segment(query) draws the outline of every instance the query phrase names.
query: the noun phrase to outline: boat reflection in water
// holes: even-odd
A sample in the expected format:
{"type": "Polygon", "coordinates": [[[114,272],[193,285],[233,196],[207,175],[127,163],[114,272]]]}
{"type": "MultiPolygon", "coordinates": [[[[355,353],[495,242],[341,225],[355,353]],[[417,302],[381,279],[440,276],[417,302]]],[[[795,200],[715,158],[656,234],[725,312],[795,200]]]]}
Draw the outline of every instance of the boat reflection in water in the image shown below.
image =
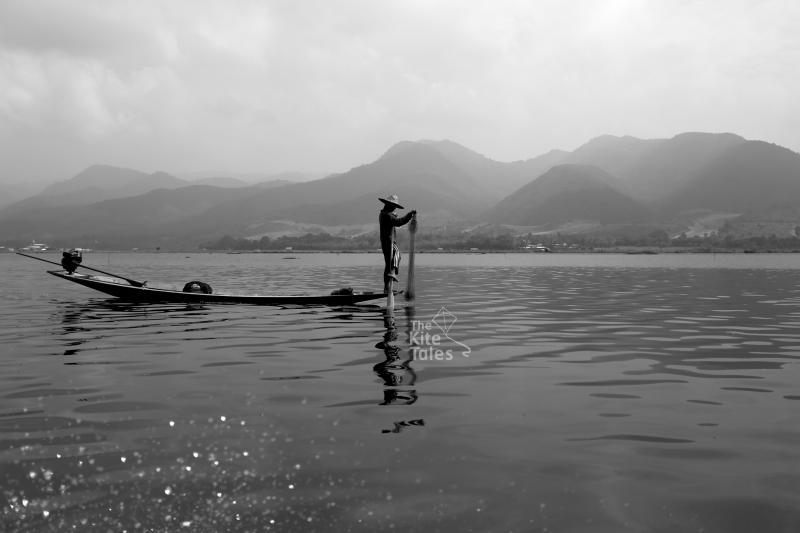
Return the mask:
{"type": "MultiPolygon", "coordinates": [[[[62,338],[64,343],[64,356],[73,356],[83,351],[87,344],[91,350],[98,350],[94,344],[109,336],[109,329],[118,332],[145,329],[154,323],[163,324],[170,324],[185,333],[201,331],[208,329],[205,323],[210,312],[206,305],[193,303],[179,304],[165,303],[153,304],[121,301],[114,299],[93,298],[81,303],[67,302],[52,315],[55,323],[60,321],[61,327],[56,337],[62,338]]],[[[64,364],[77,364],[66,361],[64,364]]]]}

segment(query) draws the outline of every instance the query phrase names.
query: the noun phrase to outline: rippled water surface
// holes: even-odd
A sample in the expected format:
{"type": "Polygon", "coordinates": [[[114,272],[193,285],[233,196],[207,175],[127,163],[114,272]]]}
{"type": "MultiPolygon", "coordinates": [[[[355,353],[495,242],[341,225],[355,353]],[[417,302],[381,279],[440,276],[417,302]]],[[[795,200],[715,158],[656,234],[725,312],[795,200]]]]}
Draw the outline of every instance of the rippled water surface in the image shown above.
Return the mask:
{"type": "MultiPolygon", "coordinates": [[[[419,297],[413,309],[398,305],[394,319],[384,316],[383,304],[346,307],[262,307],[239,305],[128,304],[47,275],[44,263],[2,253],[0,271],[0,531],[335,531],[800,532],[800,255],[418,255],[416,280],[419,297]]],[[[326,292],[344,285],[377,289],[382,269],[378,254],[96,254],[86,256],[84,263],[133,278],[179,286],[193,278],[208,281],[218,291],[270,293],[326,292]]]]}

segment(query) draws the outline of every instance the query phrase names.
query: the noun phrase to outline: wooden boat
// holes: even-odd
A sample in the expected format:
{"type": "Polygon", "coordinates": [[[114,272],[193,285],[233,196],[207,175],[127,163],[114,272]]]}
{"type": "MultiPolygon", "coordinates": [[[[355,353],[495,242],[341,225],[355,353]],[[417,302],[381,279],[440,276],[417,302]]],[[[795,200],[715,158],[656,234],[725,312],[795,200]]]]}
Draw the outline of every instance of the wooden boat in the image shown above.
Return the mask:
{"type": "Polygon", "coordinates": [[[341,294],[313,295],[241,295],[192,292],[155,288],[145,286],[139,287],[109,276],[99,276],[55,270],[47,271],[55,276],[128,301],[145,302],[208,303],[240,303],[260,305],[346,305],[386,298],[386,293],[364,292],[357,292],[341,294]]]}

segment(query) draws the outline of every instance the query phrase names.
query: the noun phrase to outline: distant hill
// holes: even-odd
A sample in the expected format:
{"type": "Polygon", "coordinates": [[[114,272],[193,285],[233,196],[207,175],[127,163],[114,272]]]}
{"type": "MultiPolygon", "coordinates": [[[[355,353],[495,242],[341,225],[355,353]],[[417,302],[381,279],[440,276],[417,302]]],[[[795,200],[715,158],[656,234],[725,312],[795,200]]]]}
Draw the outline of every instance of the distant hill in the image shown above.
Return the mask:
{"type": "Polygon", "coordinates": [[[0,183],[0,209],[24,199],[41,191],[45,187],[39,184],[17,183],[0,183]]]}
{"type": "Polygon", "coordinates": [[[619,180],[600,168],[586,165],[564,164],[554,167],[541,176],[504,199],[483,216],[488,222],[528,226],[547,224],[557,224],[570,221],[581,220],[603,223],[629,222],[646,215],[646,208],[619,190],[619,180]]]}
{"type": "Polygon", "coordinates": [[[60,195],[91,190],[107,191],[130,196],[143,193],[156,188],[173,188],[188,185],[187,182],[163,172],[148,174],[136,170],[106,165],[93,165],[70,179],[50,185],[42,193],[48,195],[60,195]]]}
{"type": "Polygon", "coordinates": [[[193,185],[209,185],[217,187],[231,188],[248,187],[255,185],[264,188],[271,188],[295,183],[295,181],[284,178],[273,178],[262,180],[258,180],[253,182],[233,177],[217,176],[219,177],[208,177],[196,179],[188,182],[193,185]]]}
{"type": "Polygon", "coordinates": [[[604,135],[591,140],[574,151],[564,158],[563,162],[577,164],[596,166],[617,177],[624,183],[628,184],[634,168],[639,165],[641,160],[653,151],[663,140],[659,139],[651,140],[645,140],[629,136],[619,137],[608,135],[604,135]]]}
{"type": "Polygon", "coordinates": [[[546,153],[530,159],[508,163],[508,165],[516,168],[516,172],[519,177],[517,185],[513,190],[503,192],[505,196],[526,184],[540,176],[555,166],[561,164],[566,163],[570,153],[566,151],[554,149],[546,153]]]}
{"type": "Polygon", "coordinates": [[[193,180],[191,183],[195,185],[208,185],[217,187],[230,188],[246,187],[252,185],[252,184],[240,179],[229,177],[220,176],[218,177],[209,177],[193,180]]]}
{"type": "MultiPolygon", "coordinates": [[[[380,196],[397,193],[407,206],[430,214],[437,213],[438,218],[469,218],[493,205],[486,186],[477,178],[465,172],[434,147],[425,143],[399,143],[374,162],[353,169],[345,173],[303,183],[264,183],[244,188],[225,188],[198,186],[154,190],[135,196],[98,202],[88,205],[45,205],[29,202],[15,210],[0,212],[0,239],[21,238],[57,239],[66,236],[79,236],[83,240],[126,236],[125,243],[142,242],[168,235],[172,241],[192,244],[227,234],[240,236],[256,235],[272,221],[279,220],[325,225],[376,223],[380,196]],[[127,238],[135,234],[137,239],[127,238]]],[[[142,177],[134,172],[130,176],[142,177]]]]}
{"type": "Polygon", "coordinates": [[[296,183],[321,179],[331,173],[294,172],[264,173],[250,173],[219,171],[204,171],[202,172],[195,172],[177,175],[180,178],[191,182],[194,184],[208,184],[215,185],[208,180],[234,180],[234,182],[242,182],[248,185],[279,180],[289,183],[296,183]]]}
{"type": "Polygon", "coordinates": [[[189,185],[190,183],[163,172],[149,174],[135,170],[105,165],[93,165],[70,179],[52,184],[39,193],[9,206],[0,212],[0,216],[12,213],[19,213],[29,209],[62,206],[71,206],[86,205],[108,199],[139,195],[155,189],[172,189],[189,185]]]}
{"type": "Polygon", "coordinates": [[[670,139],[656,139],[644,140],[628,136],[618,137],[607,135],[593,139],[565,157],[563,162],[597,166],[617,177],[628,194],[640,200],[654,202],[662,199],[688,183],[703,168],[729,148],[745,142],[743,138],[732,134],[692,133],[678,134],[670,139]]]}
{"type": "MultiPolygon", "coordinates": [[[[535,158],[509,163],[495,161],[454,142],[446,140],[440,141],[431,141],[427,140],[418,142],[433,148],[467,175],[477,184],[482,187],[487,197],[496,201],[542,174],[563,160],[568,152],[553,150],[535,158]]],[[[403,145],[412,145],[416,143],[400,143],[393,148],[403,145]]]]}
{"type": "Polygon", "coordinates": [[[690,132],[682,134],[656,143],[621,177],[635,196],[644,200],[657,201],[674,193],[686,185],[704,169],[728,149],[746,142],[744,138],[729,133],[715,134],[690,132]]]}
{"type": "Polygon", "coordinates": [[[779,146],[759,141],[747,141],[732,146],[707,165],[682,188],[665,201],[663,208],[671,213],[700,208],[729,212],[750,213],[788,206],[800,206],[800,154],[779,146]]]}
{"type": "Polygon", "coordinates": [[[469,218],[491,206],[493,202],[487,197],[486,188],[478,179],[466,173],[434,147],[423,143],[404,142],[394,145],[376,161],[354,168],[347,172],[308,182],[291,184],[249,195],[237,201],[216,206],[199,216],[185,220],[174,229],[184,235],[194,230],[210,236],[227,234],[245,236],[257,234],[262,226],[271,220],[289,220],[306,223],[351,224],[376,223],[379,206],[378,197],[395,193],[407,207],[429,212],[447,212],[452,218],[469,218]]]}
{"type": "Polygon", "coordinates": [[[800,237],[800,206],[786,206],[762,211],[758,213],[748,213],[728,221],[720,228],[719,232],[723,237],[738,238],[743,238],[759,236],[800,237]]]}
{"type": "Polygon", "coordinates": [[[189,180],[187,184],[192,185],[210,185],[214,187],[223,187],[227,188],[248,187],[257,186],[263,189],[268,189],[274,187],[280,187],[301,181],[306,174],[295,173],[291,172],[284,172],[284,173],[272,175],[267,175],[247,176],[252,179],[236,178],[222,175],[218,176],[209,176],[200,178],[196,177],[189,180]],[[288,179],[284,176],[289,176],[297,179],[296,180],[288,179]],[[273,176],[283,176],[281,177],[271,177],[273,176]]]}
{"type": "Polygon", "coordinates": [[[74,246],[91,246],[93,242],[99,239],[105,242],[116,240],[120,242],[131,242],[135,245],[168,237],[174,243],[172,225],[191,216],[205,212],[212,206],[252,194],[252,188],[222,188],[203,185],[194,185],[177,189],[159,189],[139,196],[101,201],[87,206],[62,206],[32,209],[0,221],[0,238],[26,241],[34,239],[67,243],[74,246]]]}

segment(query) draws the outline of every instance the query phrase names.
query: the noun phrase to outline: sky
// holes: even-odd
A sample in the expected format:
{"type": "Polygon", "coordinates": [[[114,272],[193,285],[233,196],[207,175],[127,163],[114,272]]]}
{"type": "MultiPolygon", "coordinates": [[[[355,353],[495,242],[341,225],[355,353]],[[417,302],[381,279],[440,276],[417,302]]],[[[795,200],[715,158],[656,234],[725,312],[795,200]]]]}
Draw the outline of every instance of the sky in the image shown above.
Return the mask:
{"type": "Polygon", "coordinates": [[[800,3],[793,0],[173,0],[1,0],[0,5],[0,183],[47,182],[67,179],[94,163],[184,175],[197,172],[225,173],[340,172],[375,160],[393,144],[402,140],[450,139],[497,161],[524,160],[557,148],[571,150],[602,134],[664,139],[685,131],[730,132],[800,150],[800,3]]]}

